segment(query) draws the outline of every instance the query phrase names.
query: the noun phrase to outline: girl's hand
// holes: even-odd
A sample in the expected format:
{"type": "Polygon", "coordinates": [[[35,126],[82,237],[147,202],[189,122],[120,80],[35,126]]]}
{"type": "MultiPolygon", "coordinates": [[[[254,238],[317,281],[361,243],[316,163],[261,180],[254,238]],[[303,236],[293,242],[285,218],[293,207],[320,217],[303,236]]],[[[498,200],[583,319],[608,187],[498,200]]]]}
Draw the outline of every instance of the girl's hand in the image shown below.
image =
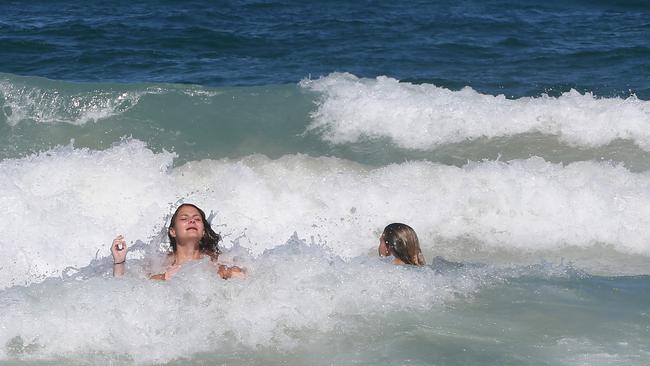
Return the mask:
{"type": "Polygon", "coordinates": [[[113,258],[114,264],[124,263],[126,259],[127,249],[127,244],[122,235],[118,235],[113,241],[111,247],[111,251],[113,258]]]}

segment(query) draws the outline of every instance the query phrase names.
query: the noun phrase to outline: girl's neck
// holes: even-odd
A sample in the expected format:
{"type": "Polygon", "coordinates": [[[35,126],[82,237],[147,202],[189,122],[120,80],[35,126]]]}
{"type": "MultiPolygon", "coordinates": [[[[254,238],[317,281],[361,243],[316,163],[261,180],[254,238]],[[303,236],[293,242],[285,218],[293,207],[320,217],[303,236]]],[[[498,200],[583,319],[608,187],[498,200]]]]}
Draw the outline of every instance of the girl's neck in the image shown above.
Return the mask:
{"type": "Polygon", "coordinates": [[[201,259],[203,256],[199,248],[198,242],[196,245],[189,244],[187,245],[177,245],[176,250],[174,254],[175,256],[174,260],[175,264],[182,264],[189,261],[201,259]]]}
{"type": "Polygon", "coordinates": [[[390,255],[394,257],[393,262],[393,264],[400,265],[405,264],[405,262],[404,262],[400,259],[399,258],[394,250],[391,249],[389,253],[390,255]]]}

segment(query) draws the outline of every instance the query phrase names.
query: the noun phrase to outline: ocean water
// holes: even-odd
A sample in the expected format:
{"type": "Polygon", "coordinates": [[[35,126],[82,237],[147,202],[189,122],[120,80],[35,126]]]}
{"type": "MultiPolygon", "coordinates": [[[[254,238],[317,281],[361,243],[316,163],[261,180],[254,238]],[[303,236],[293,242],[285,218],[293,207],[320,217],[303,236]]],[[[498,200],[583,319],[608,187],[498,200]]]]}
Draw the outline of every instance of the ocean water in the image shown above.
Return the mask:
{"type": "Polygon", "coordinates": [[[644,1],[538,2],[527,1],[389,2],[187,1],[80,3],[64,1],[0,2],[0,257],[0,365],[276,365],[648,365],[650,361],[650,123],[650,7],[644,1]],[[164,283],[147,280],[147,263],[169,247],[164,234],[170,215],[181,202],[193,202],[209,213],[213,228],[224,236],[225,259],[249,269],[247,278],[224,281],[214,277],[201,261],[185,266],[173,280],[164,283]],[[385,224],[407,222],[417,231],[428,265],[421,268],[397,267],[377,257],[377,240],[385,224]],[[109,244],[120,233],[131,243],[127,275],[113,279],[109,244]]]}

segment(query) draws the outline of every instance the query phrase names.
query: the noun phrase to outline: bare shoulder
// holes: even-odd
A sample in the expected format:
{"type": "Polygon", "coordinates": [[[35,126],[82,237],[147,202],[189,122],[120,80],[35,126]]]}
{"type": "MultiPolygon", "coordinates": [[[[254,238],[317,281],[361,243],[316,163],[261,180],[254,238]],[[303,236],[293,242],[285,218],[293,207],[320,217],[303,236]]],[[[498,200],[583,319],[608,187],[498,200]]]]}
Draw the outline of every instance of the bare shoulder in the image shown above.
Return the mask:
{"type": "Polygon", "coordinates": [[[222,253],[205,253],[211,257],[211,261],[217,268],[217,274],[224,279],[245,277],[245,269],[235,265],[234,264],[227,255],[223,258],[219,255],[222,253]]]}
{"type": "Polygon", "coordinates": [[[224,264],[218,264],[218,273],[223,279],[238,278],[242,278],[246,276],[246,272],[243,268],[236,266],[228,266],[224,264]]]}

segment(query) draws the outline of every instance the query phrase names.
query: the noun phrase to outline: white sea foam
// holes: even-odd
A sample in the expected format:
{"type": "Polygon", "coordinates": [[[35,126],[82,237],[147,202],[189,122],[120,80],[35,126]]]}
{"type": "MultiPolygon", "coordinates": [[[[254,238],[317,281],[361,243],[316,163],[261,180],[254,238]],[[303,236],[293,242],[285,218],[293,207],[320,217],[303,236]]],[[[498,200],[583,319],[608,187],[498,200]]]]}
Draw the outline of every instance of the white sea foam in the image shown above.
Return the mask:
{"type": "Polygon", "coordinates": [[[51,274],[58,274],[68,266],[85,266],[96,255],[105,256],[105,242],[120,232],[132,238],[147,238],[152,232],[151,220],[155,217],[161,221],[167,209],[166,203],[174,197],[167,171],[173,161],[173,153],[154,154],[139,141],[130,141],[106,151],[91,151],[70,146],[16,160],[3,160],[0,164],[0,201],[4,211],[3,235],[0,241],[0,252],[10,259],[1,266],[1,287],[11,283],[21,284],[25,281],[32,281],[51,274]]]}
{"type": "Polygon", "coordinates": [[[223,352],[233,343],[241,349],[257,352],[266,348],[288,350],[310,341],[310,336],[335,332],[340,335],[350,332],[359,324],[353,320],[356,315],[379,318],[391,313],[403,311],[425,312],[455,300],[458,294],[470,295],[490,276],[478,270],[466,270],[463,276],[452,276],[436,273],[430,268],[411,268],[395,266],[372,257],[352,263],[339,258],[321,247],[305,245],[296,239],[248,262],[249,277],[221,282],[209,271],[210,263],[198,262],[187,265],[170,282],[158,282],[127,276],[118,279],[94,278],[82,281],[71,280],[52,280],[26,287],[16,287],[2,292],[0,320],[0,358],[47,359],[62,357],[96,363],[111,361],[130,361],[140,364],[159,363],[201,352],[223,352]]]}
{"type": "Polygon", "coordinates": [[[217,214],[212,225],[225,236],[226,247],[237,241],[256,255],[285,241],[294,234],[330,248],[338,255],[348,258],[374,254],[381,229],[390,222],[405,222],[416,228],[426,255],[439,254],[459,260],[470,254],[464,243],[471,242],[475,258],[494,251],[521,253],[553,252],[563,254],[575,249],[586,250],[581,255],[602,260],[615,273],[626,266],[625,255],[650,258],[650,173],[633,173],[620,166],[593,162],[580,162],[567,165],[553,164],[538,158],[508,162],[471,163],[461,168],[426,162],[412,162],[372,168],[341,159],[292,155],[273,160],[258,155],[235,160],[212,160],[194,161],[172,169],[174,154],[165,152],[154,153],[138,140],[127,140],[105,151],[95,151],[67,146],[36,155],[0,161],[0,205],[6,213],[0,223],[0,254],[7,259],[0,267],[0,288],[39,281],[46,276],[59,274],[68,266],[85,266],[96,256],[109,256],[108,245],[115,234],[124,234],[128,241],[145,240],[158,234],[179,200],[189,201],[217,214]]]}
{"type": "Polygon", "coordinates": [[[502,95],[494,96],[480,93],[468,87],[455,91],[429,84],[417,85],[382,76],[375,79],[362,79],[347,73],[334,73],[316,80],[302,80],[300,86],[321,93],[317,109],[312,115],[312,122],[308,130],[321,132],[325,140],[335,144],[353,143],[365,138],[388,138],[401,147],[408,149],[433,149],[441,145],[484,137],[490,138],[536,132],[557,136],[567,144],[585,147],[593,147],[606,145],[617,139],[631,140],[645,151],[650,151],[650,102],[637,99],[634,95],[627,98],[598,98],[589,93],[582,94],[574,90],[557,97],[546,96],[509,99],[502,95]]]}

